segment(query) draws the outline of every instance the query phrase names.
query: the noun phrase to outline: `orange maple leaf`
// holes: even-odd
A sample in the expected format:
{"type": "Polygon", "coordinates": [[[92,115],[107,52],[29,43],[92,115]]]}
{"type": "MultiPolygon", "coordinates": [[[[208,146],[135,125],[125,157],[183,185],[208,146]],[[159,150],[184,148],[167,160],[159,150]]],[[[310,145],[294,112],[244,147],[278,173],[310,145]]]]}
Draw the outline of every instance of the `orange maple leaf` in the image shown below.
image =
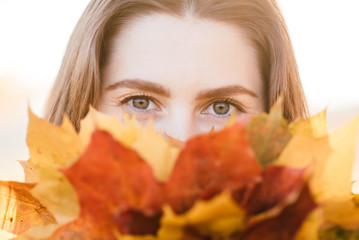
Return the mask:
{"type": "Polygon", "coordinates": [[[76,190],[80,201],[81,209],[79,219],[66,225],[59,231],[55,232],[54,237],[65,236],[70,236],[69,238],[79,235],[86,239],[100,238],[103,239],[114,239],[114,232],[118,231],[122,233],[154,234],[158,228],[163,200],[162,195],[162,185],[158,183],[153,174],[151,167],[134,151],[125,147],[121,144],[115,141],[109,133],[97,129],[94,133],[91,141],[84,153],[75,164],[63,171],[76,190]],[[131,224],[132,221],[137,224],[131,224]]]}

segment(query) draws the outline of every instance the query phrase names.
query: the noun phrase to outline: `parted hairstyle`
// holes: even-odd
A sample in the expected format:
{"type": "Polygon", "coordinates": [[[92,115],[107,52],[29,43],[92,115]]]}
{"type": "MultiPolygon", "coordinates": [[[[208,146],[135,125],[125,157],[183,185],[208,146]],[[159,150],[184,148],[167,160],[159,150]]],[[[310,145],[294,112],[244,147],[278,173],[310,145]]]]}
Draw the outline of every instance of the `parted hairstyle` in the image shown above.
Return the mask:
{"type": "Polygon", "coordinates": [[[92,0],[89,4],[76,26],[70,39],[56,80],[45,107],[45,116],[51,123],[60,124],[65,113],[78,131],[81,120],[87,114],[90,105],[96,108],[101,98],[103,81],[101,77],[101,73],[107,59],[113,38],[123,25],[133,19],[152,14],[167,14],[178,17],[182,17],[189,14],[201,19],[207,19],[230,24],[245,32],[256,52],[263,82],[266,112],[280,95],[283,99],[283,115],[289,121],[306,117],[308,113],[305,99],[292,46],[285,22],[277,3],[275,0],[92,0]]]}

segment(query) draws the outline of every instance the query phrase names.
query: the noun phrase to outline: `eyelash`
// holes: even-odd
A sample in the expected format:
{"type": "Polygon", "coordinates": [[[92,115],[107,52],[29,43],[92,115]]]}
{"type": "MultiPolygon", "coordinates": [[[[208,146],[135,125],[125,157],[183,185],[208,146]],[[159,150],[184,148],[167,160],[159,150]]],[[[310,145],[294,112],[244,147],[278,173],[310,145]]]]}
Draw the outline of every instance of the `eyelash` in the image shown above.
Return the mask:
{"type": "MultiPolygon", "coordinates": [[[[247,113],[244,106],[236,101],[230,98],[221,98],[213,100],[203,106],[206,106],[201,108],[206,109],[211,105],[217,102],[226,103],[231,105],[237,109],[239,111],[243,113],[247,113]]],[[[148,99],[158,105],[157,102],[154,98],[149,95],[145,93],[136,93],[127,96],[122,99],[119,100],[119,104],[122,105],[127,103],[133,99],[139,97],[147,98],[148,99]]],[[[203,109],[202,113],[204,111],[203,109]]]]}
{"type": "MultiPolygon", "coordinates": [[[[230,98],[221,98],[213,100],[205,105],[207,107],[203,108],[206,109],[211,105],[215,103],[226,103],[234,107],[239,111],[243,113],[247,113],[244,106],[240,103],[230,98]]],[[[225,116],[227,115],[222,115],[225,116]]]]}
{"type": "Polygon", "coordinates": [[[156,103],[156,100],[152,97],[149,95],[145,93],[134,93],[136,94],[132,94],[125,97],[121,99],[119,99],[119,104],[125,104],[131,100],[137,97],[141,97],[146,98],[156,103]]]}

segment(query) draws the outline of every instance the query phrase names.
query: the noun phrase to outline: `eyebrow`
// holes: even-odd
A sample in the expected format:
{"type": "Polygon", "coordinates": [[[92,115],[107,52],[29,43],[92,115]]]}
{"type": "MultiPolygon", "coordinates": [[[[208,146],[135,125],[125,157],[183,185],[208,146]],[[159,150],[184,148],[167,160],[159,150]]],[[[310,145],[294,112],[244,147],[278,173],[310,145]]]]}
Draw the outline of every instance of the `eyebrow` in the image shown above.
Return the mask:
{"type": "MultiPolygon", "coordinates": [[[[125,79],[115,83],[111,85],[106,88],[107,91],[111,91],[119,88],[123,88],[138,89],[138,90],[150,92],[167,97],[170,97],[170,91],[166,88],[159,84],[144,80],[140,79],[125,79]]],[[[239,94],[243,94],[248,95],[254,97],[258,97],[254,92],[242,86],[238,85],[231,85],[223,87],[214,89],[204,90],[199,93],[196,97],[196,100],[212,98],[216,98],[225,96],[229,96],[239,94]]]]}
{"type": "Polygon", "coordinates": [[[170,97],[170,91],[166,88],[159,84],[139,79],[126,79],[117,82],[107,87],[106,90],[109,91],[114,90],[118,88],[124,88],[137,89],[143,91],[150,92],[167,97],[170,97]]]}
{"type": "Polygon", "coordinates": [[[242,94],[249,95],[249,96],[257,98],[259,96],[252,91],[242,86],[238,85],[231,85],[223,87],[214,89],[207,90],[204,90],[199,93],[196,98],[196,100],[211,98],[216,98],[224,96],[230,96],[238,94],[242,94]]]}

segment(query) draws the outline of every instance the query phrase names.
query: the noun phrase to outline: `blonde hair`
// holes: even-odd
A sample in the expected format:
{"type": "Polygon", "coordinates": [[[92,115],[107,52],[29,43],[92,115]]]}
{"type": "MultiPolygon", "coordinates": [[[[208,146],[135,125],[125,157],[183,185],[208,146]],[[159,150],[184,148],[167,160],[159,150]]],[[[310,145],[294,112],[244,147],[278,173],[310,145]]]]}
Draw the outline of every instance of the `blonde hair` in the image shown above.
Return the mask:
{"type": "Polygon", "coordinates": [[[144,0],[92,0],[81,17],[71,37],[60,69],[45,109],[45,117],[50,121],[56,124],[60,124],[65,113],[78,130],[80,120],[87,114],[90,104],[96,108],[99,103],[102,92],[101,70],[106,61],[112,38],[120,30],[122,25],[135,18],[155,13],[162,13],[180,17],[189,13],[199,18],[209,19],[234,25],[245,31],[248,37],[256,51],[259,58],[261,74],[264,82],[266,105],[267,111],[281,94],[283,101],[283,110],[285,118],[289,121],[308,116],[307,107],[301,84],[294,54],[284,19],[275,0],[144,0]]]}

